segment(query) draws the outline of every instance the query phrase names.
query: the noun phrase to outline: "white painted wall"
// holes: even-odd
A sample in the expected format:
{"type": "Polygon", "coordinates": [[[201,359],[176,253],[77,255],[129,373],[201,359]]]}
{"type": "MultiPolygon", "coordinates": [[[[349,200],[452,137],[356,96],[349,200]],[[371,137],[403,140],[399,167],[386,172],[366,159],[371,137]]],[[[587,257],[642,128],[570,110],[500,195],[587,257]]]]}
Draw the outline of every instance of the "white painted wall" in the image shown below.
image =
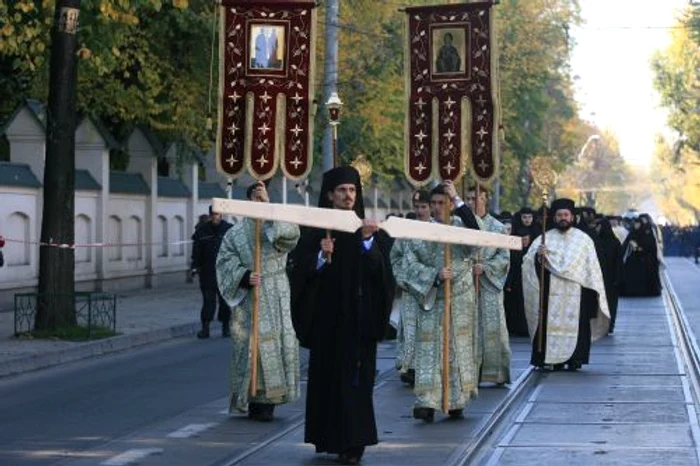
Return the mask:
{"type": "MultiPolygon", "coordinates": [[[[97,224],[99,203],[100,199],[99,192],[81,191],[77,191],[75,198],[75,243],[79,245],[96,243],[97,233],[97,224]]],[[[77,281],[97,279],[97,248],[77,246],[75,250],[75,275],[77,281]]]]}
{"type": "Polygon", "coordinates": [[[160,244],[155,244],[156,269],[160,271],[174,271],[187,269],[189,260],[185,252],[188,248],[183,244],[170,244],[181,241],[188,240],[192,233],[186,234],[193,228],[185,229],[185,223],[188,208],[187,199],[173,198],[159,198],[157,204],[157,212],[155,226],[155,242],[160,244]]]}
{"type": "Polygon", "coordinates": [[[129,276],[138,276],[146,273],[146,259],[148,251],[148,245],[144,244],[146,216],[148,197],[143,196],[120,194],[112,194],[107,209],[107,229],[106,242],[125,245],[107,248],[107,258],[105,266],[105,279],[129,276]]]}
{"type": "Polygon", "coordinates": [[[3,252],[5,260],[5,266],[0,269],[0,287],[18,287],[31,285],[38,274],[38,246],[30,243],[37,241],[37,196],[42,194],[40,190],[3,187],[0,192],[0,234],[7,239],[3,252]]]}
{"type": "Polygon", "coordinates": [[[43,128],[27,107],[23,107],[19,111],[12,122],[8,127],[6,131],[6,135],[11,147],[11,161],[15,163],[23,163],[28,164],[39,181],[43,181],[45,162],[45,133],[43,128]]]}

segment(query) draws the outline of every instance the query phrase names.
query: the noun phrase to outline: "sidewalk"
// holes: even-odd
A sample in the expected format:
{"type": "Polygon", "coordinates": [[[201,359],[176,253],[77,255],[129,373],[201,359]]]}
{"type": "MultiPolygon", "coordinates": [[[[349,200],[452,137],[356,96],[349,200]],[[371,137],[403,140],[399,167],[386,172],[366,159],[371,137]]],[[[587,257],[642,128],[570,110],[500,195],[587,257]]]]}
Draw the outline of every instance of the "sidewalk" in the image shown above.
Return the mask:
{"type": "Polygon", "coordinates": [[[0,377],[4,377],[124,350],[142,345],[151,344],[173,338],[193,335],[200,328],[199,315],[201,304],[201,294],[197,283],[183,284],[173,287],[117,293],[118,297],[116,324],[118,336],[86,342],[71,342],[63,341],[19,339],[14,337],[14,312],[0,312],[0,377]]]}

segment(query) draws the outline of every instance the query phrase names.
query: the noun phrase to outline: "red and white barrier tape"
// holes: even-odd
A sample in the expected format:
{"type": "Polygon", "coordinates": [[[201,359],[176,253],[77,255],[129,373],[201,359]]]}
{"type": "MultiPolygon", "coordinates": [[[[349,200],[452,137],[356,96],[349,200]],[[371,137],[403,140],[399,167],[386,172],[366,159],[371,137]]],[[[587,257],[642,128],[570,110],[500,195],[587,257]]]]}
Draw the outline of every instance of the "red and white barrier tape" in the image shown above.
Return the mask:
{"type": "Polygon", "coordinates": [[[66,249],[84,248],[121,247],[148,246],[157,246],[166,244],[171,245],[192,244],[191,240],[178,241],[165,243],[161,242],[145,243],[78,243],[74,244],[46,242],[28,241],[9,238],[3,238],[0,241],[0,247],[6,243],[13,243],[37,245],[41,247],[52,247],[66,249]]]}

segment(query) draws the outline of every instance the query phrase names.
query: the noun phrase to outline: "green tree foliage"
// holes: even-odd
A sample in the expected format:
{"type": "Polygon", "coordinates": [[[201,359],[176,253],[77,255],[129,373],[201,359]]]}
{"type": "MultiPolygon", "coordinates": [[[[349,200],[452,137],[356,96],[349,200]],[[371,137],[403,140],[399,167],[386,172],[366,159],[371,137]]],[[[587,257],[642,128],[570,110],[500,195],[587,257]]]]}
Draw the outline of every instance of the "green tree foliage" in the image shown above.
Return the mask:
{"type": "Polygon", "coordinates": [[[652,66],[655,76],[655,86],[661,96],[662,104],[669,110],[668,125],[679,133],[682,146],[687,146],[696,152],[700,152],[700,40],[694,39],[700,32],[699,6],[691,6],[682,17],[676,28],[672,30],[672,42],[666,50],[657,52],[652,61],[652,66]]]}
{"type": "MultiPolygon", "coordinates": [[[[405,110],[404,67],[404,41],[405,13],[399,12],[397,3],[373,0],[357,0],[350,2],[340,2],[339,73],[338,92],[344,103],[339,130],[340,156],[346,163],[363,153],[372,164],[374,171],[385,184],[392,178],[403,175],[403,159],[405,110]]],[[[323,48],[323,34],[326,28],[324,7],[319,10],[319,49],[323,48]]],[[[317,127],[322,129],[327,119],[325,109],[321,103],[319,107],[317,127]]],[[[323,55],[319,52],[317,70],[323,70],[323,55]]],[[[318,100],[322,99],[322,89],[318,89],[318,100]]],[[[320,76],[316,82],[323,83],[320,76]]]]}
{"type": "Polygon", "coordinates": [[[655,77],[654,84],[661,97],[662,105],[668,109],[668,124],[676,133],[675,142],[668,142],[663,136],[658,136],[654,155],[652,173],[657,199],[665,214],[670,220],[682,223],[697,223],[700,219],[700,185],[697,180],[700,173],[700,6],[690,4],[679,19],[675,28],[671,30],[671,44],[664,50],[656,53],[651,64],[655,77]]]}
{"type": "Polygon", "coordinates": [[[528,162],[537,155],[548,155],[552,157],[554,168],[561,172],[585,141],[590,130],[579,120],[570,77],[569,59],[573,45],[568,33],[569,29],[579,22],[579,9],[576,1],[564,0],[534,0],[526,2],[509,0],[503,2],[496,8],[500,59],[501,97],[505,142],[502,152],[502,182],[505,188],[502,206],[511,209],[516,209],[524,204],[537,202],[537,194],[533,192],[528,162]]]}
{"type": "MultiPolygon", "coordinates": [[[[212,134],[206,127],[206,118],[216,114],[207,112],[209,81],[213,3],[209,0],[83,0],[80,31],[79,110],[102,118],[119,139],[135,123],[145,124],[167,138],[190,140],[204,149],[211,144],[212,134]]],[[[578,117],[570,79],[569,60],[573,44],[567,31],[579,21],[578,0],[503,0],[494,8],[499,51],[502,114],[505,142],[502,146],[502,208],[514,209],[537,200],[529,174],[529,161],[536,155],[550,155],[557,170],[563,171],[592,132],[578,117]]],[[[403,175],[405,105],[404,70],[405,13],[398,10],[398,6],[435,4],[424,0],[356,0],[340,3],[339,92],[344,103],[339,134],[341,157],[347,161],[365,153],[384,182],[403,175]]],[[[21,0],[0,3],[0,33],[0,113],[7,114],[23,96],[46,101],[48,34],[54,0],[21,0]]],[[[322,5],[318,12],[317,83],[321,83],[325,13],[322,5]]],[[[317,140],[327,118],[319,85],[317,96],[317,140]]]]}
{"type": "Polygon", "coordinates": [[[700,165],[697,159],[697,153],[687,147],[672,146],[660,134],[656,139],[655,151],[650,174],[656,201],[665,216],[673,223],[683,225],[700,223],[700,185],[697,180],[700,176],[700,165]]]}
{"type": "MultiPolygon", "coordinates": [[[[117,136],[123,135],[132,124],[143,124],[164,135],[191,140],[203,147],[210,143],[210,135],[206,128],[208,86],[209,80],[211,36],[214,7],[213,2],[205,0],[82,0],[79,33],[78,111],[100,117],[117,136]]],[[[54,0],[19,0],[0,3],[0,26],[0,65],[3,71],[0,80],[0,111],[6,115],[24,96],[46,101],[47,95],[49,34],[54,6],[54,0]]]]}

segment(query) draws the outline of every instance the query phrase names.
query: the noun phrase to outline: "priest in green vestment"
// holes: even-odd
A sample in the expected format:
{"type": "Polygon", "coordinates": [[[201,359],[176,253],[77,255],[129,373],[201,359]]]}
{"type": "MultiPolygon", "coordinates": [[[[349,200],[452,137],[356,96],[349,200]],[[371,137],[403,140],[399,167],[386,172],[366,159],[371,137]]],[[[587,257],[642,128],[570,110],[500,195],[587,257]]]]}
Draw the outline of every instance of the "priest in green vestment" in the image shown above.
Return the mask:
{"type": "MultiPolygon", "coordinates": [[[[417,316],[414,363],[415,367],[415,381],[414,392],[417,398],[413,410],[413,417],[431,423],[434,419],[434,411],[442,407],[442,368],[444,296],[444,282],[449,278],[452,282],[450,336],[449,381],[449,416],[456,419],[463,418],[463,410],[471,398],[478,394],[478,344],[477,340],[478,316],[475,300],[473,275],[472,274],[477,248],[462,246],[452,246],[452,267],[444,267],[444,246],[438,243],[423,241],[417,243],[407,252],[405,260],[406,275],[405,282],[413,295],[420,301],[422,309],[417,316]]],[[[430,202],[433,218],[437,221],[444,218],[445,209],[451,209],[453,205],[447,193],[454,190],[450,182],[432,189],[430,196],[430,202]]],[[[478,229],[478,224],[471,211],[460,199],[455,196],[455,215],[450,218],[451,225],[478,229]]]]}
{"type": "MultiPolygon", "coordinates": [[[[481,366],[480,381],[493,383],[499,385],[510,383],[510,369],[511,353],[503,299],[503,290],[508,274],[510,262],[510,254],[508,250],[496,248],[480,248],[474,270],[474,279],[478,280],[479,324],[479,355],[481,366]]],[[[489,197],[489,191],[481,185],[478,190],[475,186],[468,190],[466,202],[475,213],[482,230],[506,235],[504,225],[488,213],[487,208],[489,197]]]]}
{"type": "MultiPolygon", "coordinates": [[[[397,240],[394,244],[391,251],[391,260],[395,278],[398,287],[401,292],[398,305],[400,310],[400,317],[397,335],[397,357],[396,366],[400,373],[401,380],[413,386],[415,382],[414,358],[415,350],[415,337],[417,317],[422,309],[419,296],[412,292],[406,281],[410,265],[404,262],[407,255],[407,251],[419,245],[422,241],[410,240],[397,240]]],[[[414,193],[412,201],[416,221],[432,221],[430,209],[430,196],[428,191],[419,190],[414,193]]]]}
{"type": "MultiPolygon", "coordinates": [[[[245,218],[234,225],[224,237],[218,255],[216,264],[218,285],[222,296],[232,308],[231,333],[233,346],[230,376],[230,400],[229,411],[248,412],[249,418],[261,421],[272,421],[275,405],[291,402],[300,396],[299,346],[291,321],[289,280],[286,273],[287,255],[296,245],[300,236],[299,226],[293,224],[265,221],[262,226],[261,251],[261,273],[254,273],[254,220],[245,218]],[[253,289],[260,286],[257,391],[252,397],[249,392],[251,372],[250,350],[253,301],[253,289]]],[[[248,188],[248,199],[258,202],[270,202],[264,183],[259,182],[248,188]]]]}

